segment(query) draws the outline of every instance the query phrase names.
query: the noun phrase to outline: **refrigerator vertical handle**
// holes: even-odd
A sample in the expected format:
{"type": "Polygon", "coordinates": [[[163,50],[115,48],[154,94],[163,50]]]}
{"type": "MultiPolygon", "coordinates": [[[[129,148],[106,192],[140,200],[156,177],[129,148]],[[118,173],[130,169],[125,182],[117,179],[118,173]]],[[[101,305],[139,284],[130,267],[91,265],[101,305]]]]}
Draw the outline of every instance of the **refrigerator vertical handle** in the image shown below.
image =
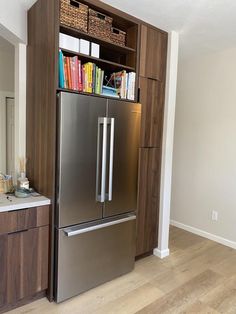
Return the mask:
{"type": "Polygon", "coordinates": [[[100,202],[105,202],[105,193],[106,181],[105,183],[106,177],[106,161],[107,141],[107,122],[108,122],[106,117],[99,117],[98,120],[98,124],[97,145],[97,163],[96,184],[96,200],[100,202]],[[102,147],[102,151],[101,170],[101,176],[100,175],[100,146],[101,130],[101,126],[103,126],[102,147]],[[99,184],[101,189],[99,194],[99,184]],[[99,183],[99,182],[100,176],[101,180],[100,185],[99,183]]]}
{"type": "Polygon", "coordinates": [[[110,130],[110,153],[109,170],[109,188],[108,197],[108,201],[110,201],[112,200],[112,196],[113,180],[113,169],[114,151],[114,134],[115,128],[114,130],[115,124],[115,120],[114,118],[110,118],[111,129],[110,130]]]}

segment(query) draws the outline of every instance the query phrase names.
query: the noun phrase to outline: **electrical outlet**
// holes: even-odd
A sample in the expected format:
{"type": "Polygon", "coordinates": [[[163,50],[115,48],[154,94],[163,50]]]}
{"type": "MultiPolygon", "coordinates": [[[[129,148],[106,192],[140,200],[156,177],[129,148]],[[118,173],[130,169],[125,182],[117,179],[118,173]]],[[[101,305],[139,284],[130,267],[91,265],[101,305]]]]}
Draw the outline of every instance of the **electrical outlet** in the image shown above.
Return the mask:
{"type": "Polygon", "coordinates": [[[218,221],[218,212],[214,210],[212,212],[212,221],[218,221]]]}

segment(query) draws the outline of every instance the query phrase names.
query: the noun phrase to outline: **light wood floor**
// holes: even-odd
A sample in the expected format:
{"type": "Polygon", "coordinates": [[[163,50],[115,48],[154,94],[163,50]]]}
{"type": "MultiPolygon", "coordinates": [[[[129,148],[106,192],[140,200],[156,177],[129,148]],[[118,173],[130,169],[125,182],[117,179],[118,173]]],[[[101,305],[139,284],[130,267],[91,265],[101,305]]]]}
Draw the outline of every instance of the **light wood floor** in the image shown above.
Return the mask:
{"type": "Polygon", "coordinates": [[[45,299],[40,300],[8,313],[21,314],[88,314],[93,313],[108,314],[119,313],[123,314],[140,313],[161,313],[213,313],[236,313],[236,251],[232,249],[194,235],[185,231],[171,227],[170,238],[170,247],[171,253],[169,257],[163,260],[153,256],[148,257],[137,262],[133,272],[103,285],[59,305],[54,303],[50,303],[45,299]]]}

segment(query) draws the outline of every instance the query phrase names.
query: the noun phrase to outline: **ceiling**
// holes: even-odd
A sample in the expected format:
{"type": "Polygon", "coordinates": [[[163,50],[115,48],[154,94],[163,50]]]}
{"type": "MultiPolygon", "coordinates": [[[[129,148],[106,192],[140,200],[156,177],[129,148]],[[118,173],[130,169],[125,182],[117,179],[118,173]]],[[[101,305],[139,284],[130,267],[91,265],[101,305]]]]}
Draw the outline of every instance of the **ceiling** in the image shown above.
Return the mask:
{"type": "MultiPolygon", "coordinates": [[[[158,27],[167,31],[176,30],[180,35],[180,52],[182,57],[188,57],[193,55],[214,52],[236,46],[236,0],[144,0],[102,0],[107,3],[148,22],[158,27]]],[[[18,0],[28,9],[37,0],[18,0]]]]}

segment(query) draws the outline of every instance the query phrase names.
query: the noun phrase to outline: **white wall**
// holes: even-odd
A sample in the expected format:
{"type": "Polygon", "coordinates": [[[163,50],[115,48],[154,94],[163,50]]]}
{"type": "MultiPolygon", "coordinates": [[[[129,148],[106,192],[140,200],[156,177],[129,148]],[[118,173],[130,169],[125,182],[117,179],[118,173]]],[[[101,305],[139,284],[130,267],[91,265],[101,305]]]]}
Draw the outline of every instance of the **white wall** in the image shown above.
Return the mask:
{"type": "Polygon", "coordinates": [[[12,97],[14,94],[14,49],[6,51],[0,49],[0,171],[5,173],[6,169],[6,97],[12,97]]]}
{"type": "Polygon", "coordinates": [[[14,46],[11,51],[2,51],[0,47],[0,91],[14,91],[14,46]]]}
{"type": "Polygon", "coordinates": [[[173,167],[171,219],[184,228],[193,227],[192,231],[200,232],[204,235],[212,237],[223,242],[232,241],[231,245],[235,248],[236,236],[236,116],[236,49],[229,50],[199,58],[182,61],[179,67],[177,97],[173,167]],[[219,222],[212,222],[211,217],[211,210],[219,211],[219,222]]]}
{"type": "Polygon", "coordinates": [[[18,40],[22,42],[26,42],[27,38],[27,18],[26,20],[27,13],[25,8],[22,4],[20,0],[1,0],[0,3],[0,28],[1,32],[4,37],[11,37],[11,42],[16,43],[17,43],[18,40]]]}
{"type": "Polygon", "coordinates": [[[175,115],[176,97],[176,91],[177,77],[178,63],[179,41],[179,34],[173,31],[168,34],[168,49],[167,64],[166,87],[165,105],[164,120],[163,135],[162,156],[161,179],[159,222],[158,247],[154,249],[154,255],[163,258],[169,255],[169,234],[170,212],[171,189],[172,171],[172,160],[173,148],[174,128],[175,115]]]}
{"type": "MultiPolygon", "coordinates": [[[[26,87],[26,48],[25,44],[27,41],[27,10],[26,1],[18,0],[5,1],[1,0],[0,3],[0,35],[12,43],[15,47],[15,72],[14,77],[16,95],[15,96],[15,126],[16,130],[15,147],[15,154],[16,158],[15,162],[16,172],[18,167],[18,157],[25,157],[25,125],[26,87]]],[[[29,0],[28,3],[33,2],[29,0]]]]}

